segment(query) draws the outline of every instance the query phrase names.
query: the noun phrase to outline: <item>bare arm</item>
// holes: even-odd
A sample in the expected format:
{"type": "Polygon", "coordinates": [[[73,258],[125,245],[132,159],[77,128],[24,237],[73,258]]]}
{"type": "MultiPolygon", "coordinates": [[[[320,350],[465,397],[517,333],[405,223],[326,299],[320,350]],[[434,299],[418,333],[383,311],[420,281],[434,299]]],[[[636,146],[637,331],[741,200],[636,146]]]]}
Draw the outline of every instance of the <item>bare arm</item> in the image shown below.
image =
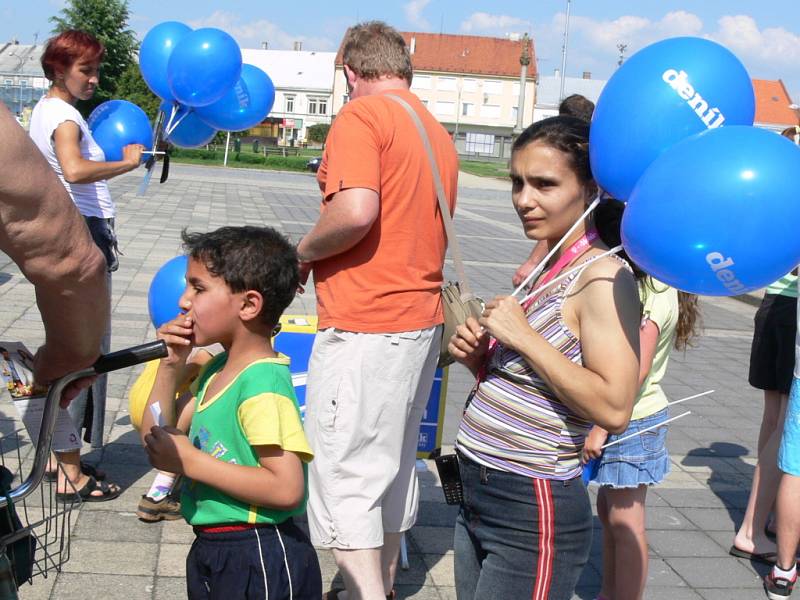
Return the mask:
{"type": "Polygon", "coordinates": [[[55,154],[61,167],[64,178],[68,183],[91,183],[108,179],[128,172],[138,167],[140,163],[143,147],[137,144],[128,145],[123,148],[123,161],[101,162],[88,160],[82,157],[80,150],[80,141],[81,131],[78,125],[72,121],[65,121],[58,126],[53,134],[55,154]]]}
{"type": "Polygon", "coordinates": [[[339,192],[335,193],[322,212],[318,221],[311,231],[303,238],[298,246],[300,260],[310,262],[321,260],[341,253],[351,248],[364,238],[378,217],[380,206],[378,193],[370,189],[362,188],[350,188],[339,192]]]}
{"type": "Polygon", "coordinates": [[[487,306],[487,313],[480,321],[501,343],[516,350],[538,373],[557,397],[579,415],[611,432],[621,432],[627,427],[636,393],[639,358],[638,338],[639,308],[636,286],[632,276],[609,261],[601,260],[589,267],[581,277],[578,315],[583,365],[575,364],[564,356],[528,325],[521,308],[515,299],[509,297],[497,298],[487,306]]]}
{"type": "MultiPolygon", "coordinates": [[[[640,390],[652,367],[658,339],[659,331],[658,325],[646,318],[639,330],[640,336],[640,362],[638,384],[640,390]]],[[[593,458],[599,458],[602,454],[602,447],[607,440],[608,432],[598,425],[594,425],[586,439],[583,451],[583,462],[587,462],[593,458]]]]}
{"type": "Polygon", "coordinates": [[[48,382],[66,373],[92,364],[99,354],[100,343],[108,318],[108,297],[105,260],[93,241],[83,220],[60,181],[32,142],[4,106],[0,106],[0,189],[0,247],[18,266],[24,275],[35,287],[37,302],[45,329],[45,343],[36,354],[36,381],[48,382]]]}

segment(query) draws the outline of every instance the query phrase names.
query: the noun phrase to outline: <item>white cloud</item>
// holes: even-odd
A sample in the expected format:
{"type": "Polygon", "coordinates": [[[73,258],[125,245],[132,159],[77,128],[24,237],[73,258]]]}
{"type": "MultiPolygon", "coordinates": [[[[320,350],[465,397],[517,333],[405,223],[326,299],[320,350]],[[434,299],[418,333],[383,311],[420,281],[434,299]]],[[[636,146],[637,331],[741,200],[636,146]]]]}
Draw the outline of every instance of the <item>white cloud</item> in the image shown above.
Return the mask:
{"type": "Polygon", "coordinates": [[[336,49],[338,42],[325,37],[317,37],[291,33],[284,31],[276,24],[265,19],[245,23],[241,23],[241,17],[235,14],[219,10],[206,17],[189,21],[189,25],[194,28],[207,27],[215,27],[225,31],[235,38],[242,48],[260,48],[262,42],[267,42],[270,49],[291,49],[295,41],[303,41],[303,50],[331,51],[336,49]]]}
{"type": "Polygon", "coordinates": [[[531,26],[528,21],[513,16],[498,14],[491,14],[483,12],[475,12],[467,19],[463,21],[460,26],[461,31],[468,33],[475,33],[479,32],[484,33],[505,33],[515,29],[527,30],[531,26]]]}
{"type": "Polygon", "coordinates": [[[430,2],[430,0],[412,0],[403,5],[403,9],[407,20],[410,24],[417,28],[424,30],[430,29],[430,23],[422,15],[423,10],[425,9],[430,2]]]}
{"type": "Polygon", "coordinates": [[[722,44],[739,56],[742,60],[751,61],[757,64],[767,64],[771,63],[777,66],[797,68],[800,63],[800,36],[781,27],[759,29],[755,20],[751,16],[738,15],[719,18],[717,31],[710,34],[710,38],[722,44]]]}

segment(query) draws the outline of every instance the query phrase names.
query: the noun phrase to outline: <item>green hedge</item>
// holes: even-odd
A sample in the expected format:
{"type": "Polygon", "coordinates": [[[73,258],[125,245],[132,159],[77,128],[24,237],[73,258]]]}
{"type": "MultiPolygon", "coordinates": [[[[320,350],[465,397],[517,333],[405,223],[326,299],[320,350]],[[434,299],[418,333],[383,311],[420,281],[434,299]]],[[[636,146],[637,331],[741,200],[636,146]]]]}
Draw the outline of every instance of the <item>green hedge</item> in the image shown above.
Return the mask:
{"type": "MultiPolygon", "coordinates": [[[[232,166],[239,165],[248,165],[259,166],[270,169],[298,171],[305,171],[309,156],[288,156],[270,155],[266,157],[262,154],[257,154],[241,151],[243,152],[229,152],[228,164],[232,166]]],[[[183,159],[191,161],[207,161],[211,163],[222,164],[224,157],[224,150],[187,149],[181,148],[172,148],[169,154],[179,162],[183,159]]]]}
{"type": "Polygon", "coordinates": [[[214,150],[196,149],[191,149],[172,147],[169,153],[171,157],[178,157],[205,160],[219,160],[223,159],[223,154],[214,150]]]}

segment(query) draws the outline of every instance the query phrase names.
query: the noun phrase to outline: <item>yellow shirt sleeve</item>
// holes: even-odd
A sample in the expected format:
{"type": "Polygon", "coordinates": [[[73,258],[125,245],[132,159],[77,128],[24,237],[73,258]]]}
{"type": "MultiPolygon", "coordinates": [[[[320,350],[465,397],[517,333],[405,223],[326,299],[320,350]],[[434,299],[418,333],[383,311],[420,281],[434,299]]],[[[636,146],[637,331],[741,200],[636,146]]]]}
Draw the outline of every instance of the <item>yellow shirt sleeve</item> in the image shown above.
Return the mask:
{"type": "Polygon", "coordinates": [[[313,458],[313,453],[306,438],[298,412],[293,402],[290,398],[274,393],[264,393],[245,400],[240,406],[238,412],[239,420],[248,442],[252,446],[265,445],[273,445],[280,446],[283,450],[297,453],[303,462],[310,462],[313,458]]]}

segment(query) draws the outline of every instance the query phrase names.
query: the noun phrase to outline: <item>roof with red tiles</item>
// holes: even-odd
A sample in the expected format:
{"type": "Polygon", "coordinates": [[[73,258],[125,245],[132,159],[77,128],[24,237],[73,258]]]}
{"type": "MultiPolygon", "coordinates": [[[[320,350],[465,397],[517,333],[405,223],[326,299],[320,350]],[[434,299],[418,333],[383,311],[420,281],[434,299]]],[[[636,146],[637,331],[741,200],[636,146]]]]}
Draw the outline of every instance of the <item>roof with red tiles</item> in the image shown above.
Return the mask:
{"type": "MultiPolygon", "coordinates": [[[[400,32],[410,49],[413,45],[412,64],[415,71],[423,71],[482,75],[519,78],[520,74],[520,58],[523,48],[523,38],[516,40],[504,38],[464,35],[423,33],[419,32],[400,32]]],[[[527,39],[530,62],[527,75],[528,79],[536,79],[536,62],[532,40],[527,39]]],[[[342,47],[340,46],[336,58],[336,66],[342,66],[342,47]]]]}
{"type": "Polygon", "coordinates": [[[782,81],[778,80],[770,80],[752,79],[756,101],[756,108],[755,123],[790,125],[798,122],[798,117],[789,106],[792,101],[782,81]]]}

